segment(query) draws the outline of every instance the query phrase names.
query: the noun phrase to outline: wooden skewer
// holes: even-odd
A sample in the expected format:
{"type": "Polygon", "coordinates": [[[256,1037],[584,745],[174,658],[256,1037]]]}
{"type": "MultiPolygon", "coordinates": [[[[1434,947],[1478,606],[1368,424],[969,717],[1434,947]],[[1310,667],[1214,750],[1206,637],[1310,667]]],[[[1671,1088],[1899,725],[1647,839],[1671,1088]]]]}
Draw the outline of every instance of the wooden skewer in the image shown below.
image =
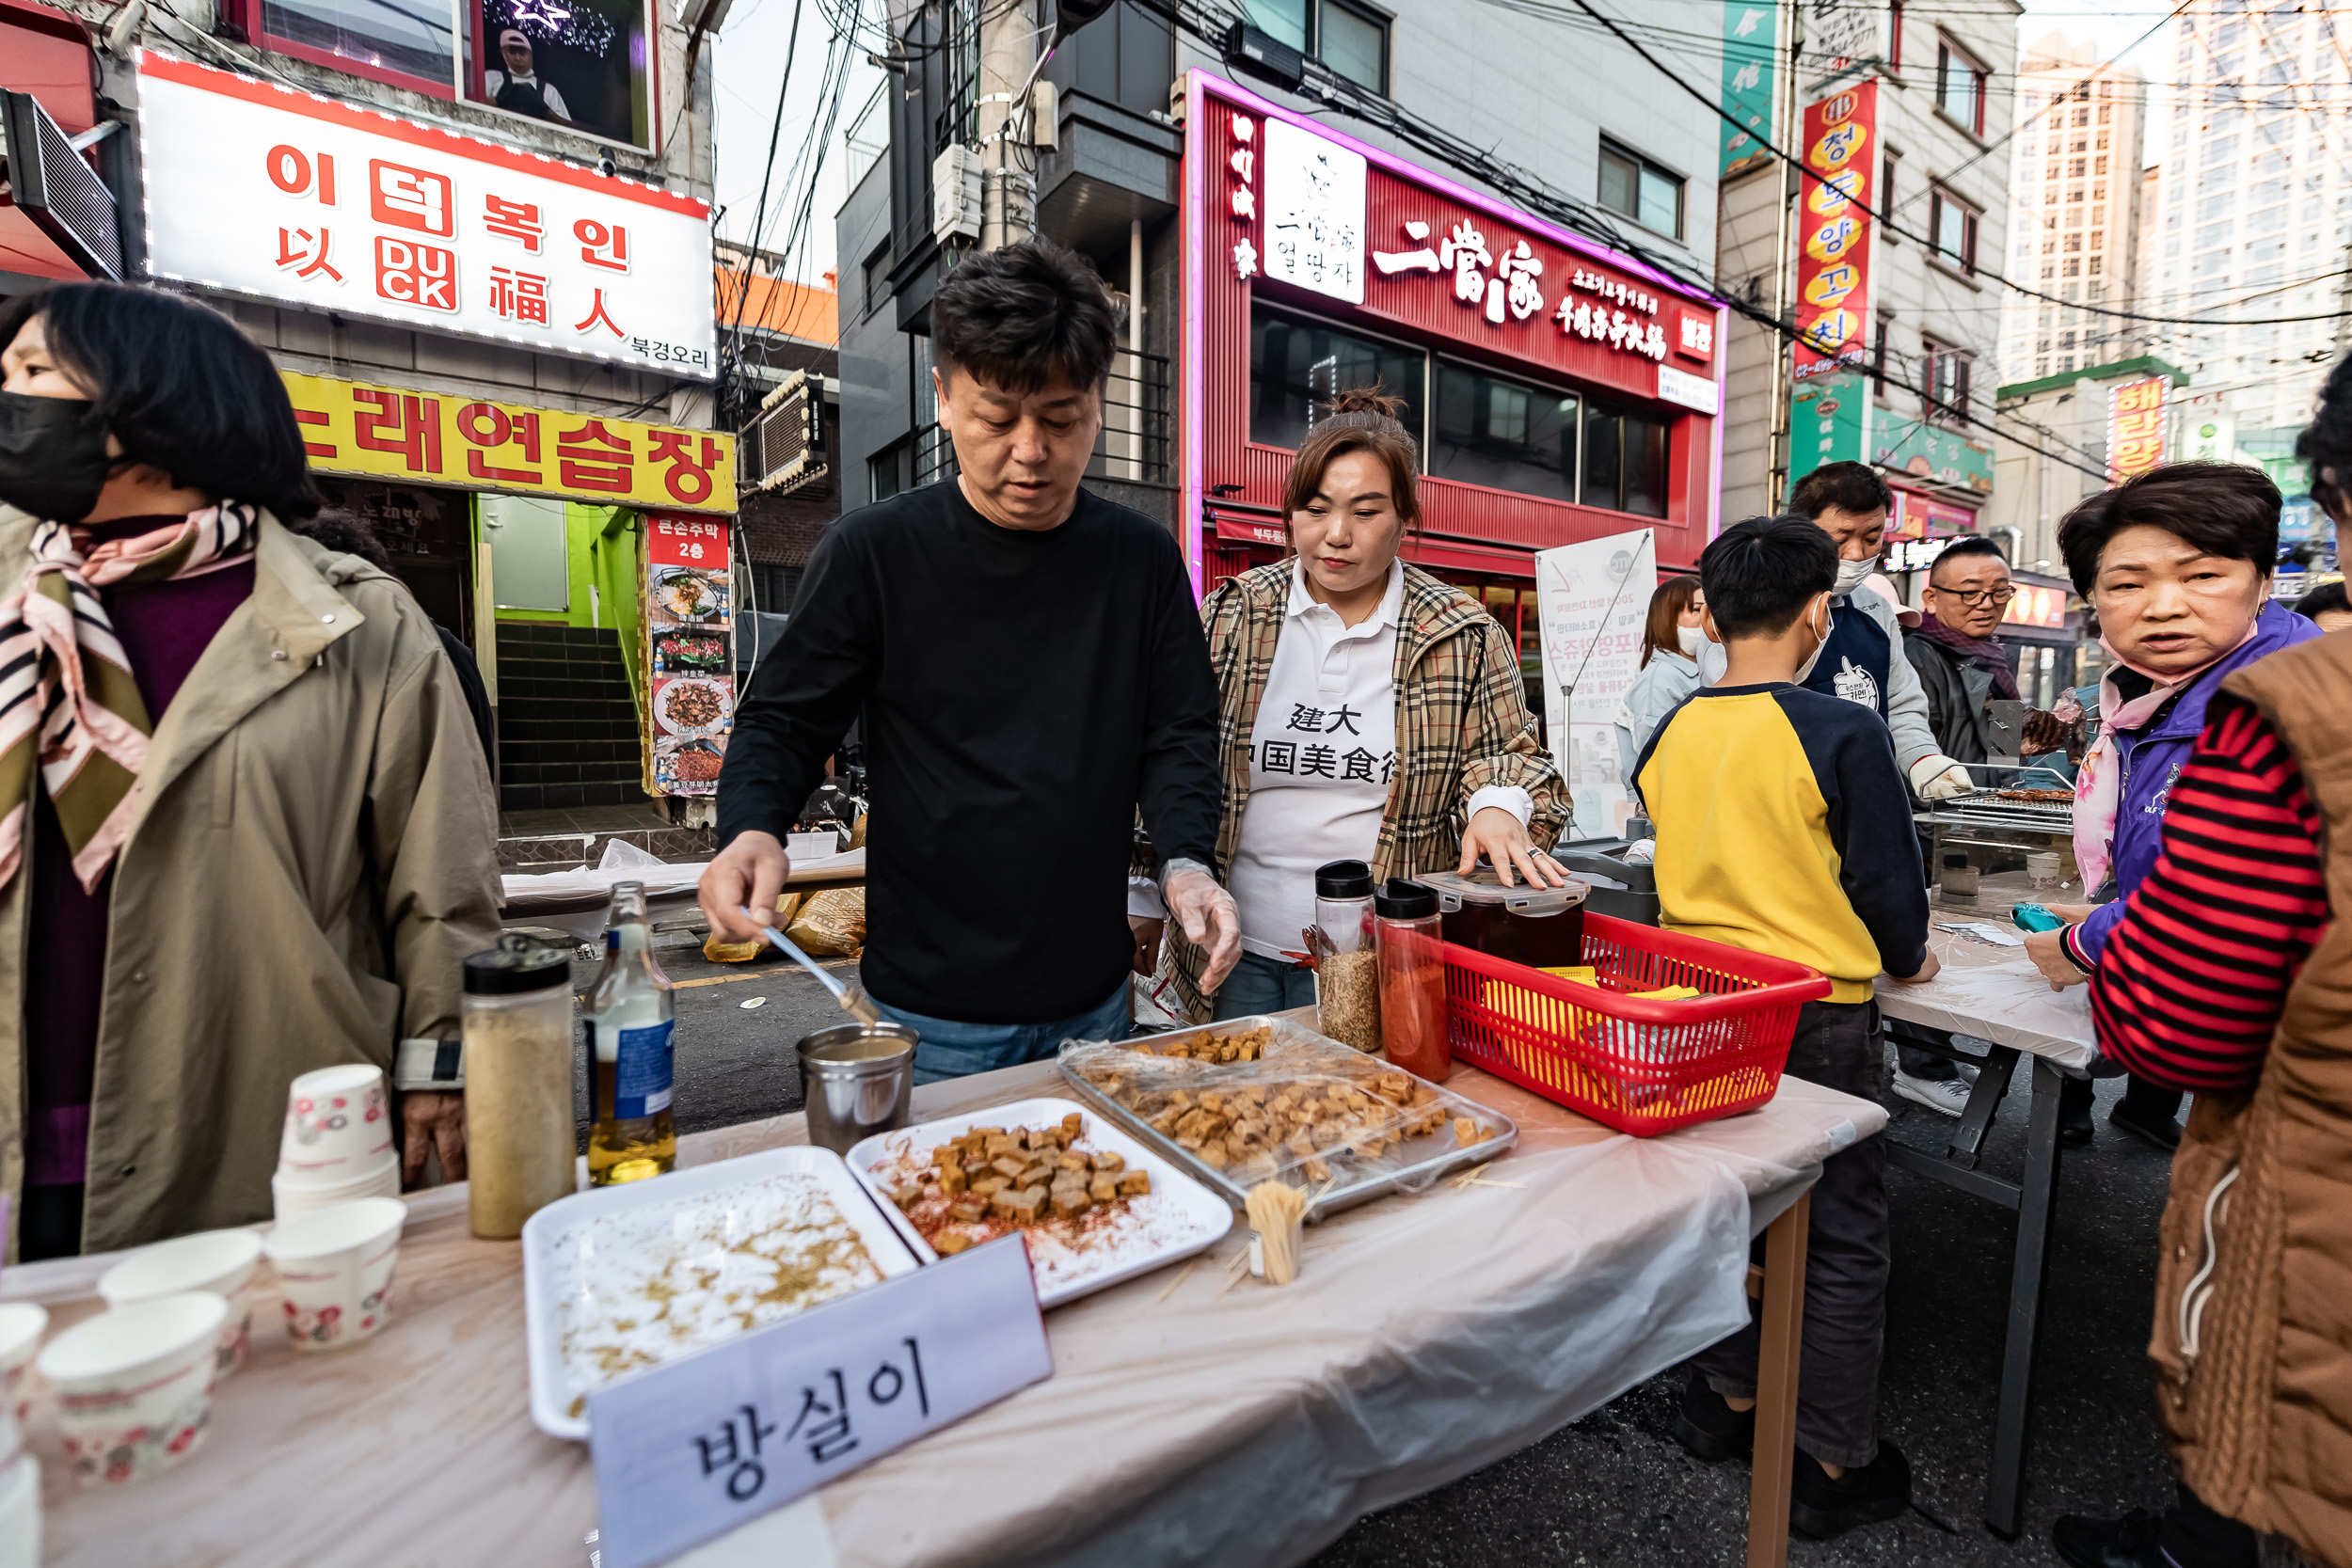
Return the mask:
{"type": "Polygon", "coordinates": [[[1187,1261],[1184,1270],[1166,1287],[1157,1299],[1157,1304],[1165,1304],[1199,1263],[1199,1256],[1187,1261]]]}

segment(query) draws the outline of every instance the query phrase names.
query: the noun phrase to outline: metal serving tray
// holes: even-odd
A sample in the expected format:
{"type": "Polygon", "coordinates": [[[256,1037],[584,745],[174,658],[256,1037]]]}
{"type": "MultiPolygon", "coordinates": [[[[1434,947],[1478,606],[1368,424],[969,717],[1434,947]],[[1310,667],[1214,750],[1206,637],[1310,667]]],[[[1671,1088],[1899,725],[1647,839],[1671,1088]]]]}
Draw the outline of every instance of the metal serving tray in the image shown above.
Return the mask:
{"type": "MultiPolygon", "coordinates": [[[[1433,1150],[1422,1158],[1400,1162],[1379,1155],[1373,1169],[1348,1172],[1311,1201],[1306,1215],[1309,1223],[1394,1191],[1423,1188],[1449,1173],[1498,1158],[1515,1145],[1518,1129],[1510,1117],[1408,1073],[1403,1074],[1433,1089],[1450,1123],[1430,1137],[1411,1141],[1433,1150]],[[1493,1134],[1467,1147],[1460,1144],[1450,1122],[1454,1117],[1470,1117],[1493,1134]]],[[[1286,1019],[1256,1015],[1191,1029],[1172,1030],[1120,1044],[1140,1044],[1207,1033],[1224,1036],[1267,1027],[1274,1037],[1264,1058],[1200,1068],[1200,1088],[1245,1084],[1268,1069],[1291,1069],[1311,1074],[1321,1062],[1359,1071],[1366,1065],[1403,1073],[1384,1057],[1368,1055],[1286,1019]]],[[[1248,1185],[1203,1160],[1085,1079],[1073,1066],[1069,1054],[1076,1047],[1104,1048],[1108,1042],[1071,1041],[1064,1043],[1060,1067],[1071,1092],[1234,1208],[1245,1208],[1248,1185]]]]}

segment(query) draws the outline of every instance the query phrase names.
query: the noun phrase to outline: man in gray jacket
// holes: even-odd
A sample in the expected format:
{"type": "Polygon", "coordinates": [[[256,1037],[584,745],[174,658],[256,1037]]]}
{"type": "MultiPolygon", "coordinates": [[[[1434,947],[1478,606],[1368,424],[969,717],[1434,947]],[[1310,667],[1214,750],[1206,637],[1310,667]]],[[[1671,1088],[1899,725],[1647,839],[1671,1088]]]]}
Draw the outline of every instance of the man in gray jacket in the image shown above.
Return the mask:
{"type": "MultiPolygon", "coordinates": [[[[1837,462],[1820,467],[1795,485],[1788,508],[1820,525],[1839,546],[1839,573],[1833,591],[1831,635],[1810,664],[1799,671],[1798,685],[1869,706],[1888,724],[1898,759],[1913,790],[1926,800],[1945,800],[1974,787],[1965,768],[1942,749],[1931,728],[1929,703],[1917,672],[1902,651],[1903,637],[1895,607],[1885,596],[1864,589],[1880,557],[1894,494],[1875,469],[1860,462],[1837,462]]],[[[1952,1062],[1914,1048],[1899,1047],[1895,1093],[1942,1114],[1958,1117],[1965,1106],[1969,1085],[1952,1062]]],[[[1710,641],[1699,655],[1699,685],[1717,684],[1725,669],[1724,649],[1710,641]]]]}

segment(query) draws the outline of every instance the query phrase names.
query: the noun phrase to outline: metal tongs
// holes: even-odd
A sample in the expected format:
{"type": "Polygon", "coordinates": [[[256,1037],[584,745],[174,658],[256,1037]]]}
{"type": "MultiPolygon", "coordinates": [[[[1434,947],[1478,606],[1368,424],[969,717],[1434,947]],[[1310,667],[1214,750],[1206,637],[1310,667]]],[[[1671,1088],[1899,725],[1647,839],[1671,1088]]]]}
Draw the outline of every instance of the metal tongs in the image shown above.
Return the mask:
{"type": "MultiPolygon", "coordinates": [[[[841,980],[793,943],[776,927],[765,925],[757,927],[761,935],[778,949],[803,967],[828,990],[841,1007],[864,1023],[873,1025],[882,1022],[882,1014],[857,983],[841,980]]],[[[746,919],[756,923],[758,917],[747,908],[741,911],[746,919]]]]}

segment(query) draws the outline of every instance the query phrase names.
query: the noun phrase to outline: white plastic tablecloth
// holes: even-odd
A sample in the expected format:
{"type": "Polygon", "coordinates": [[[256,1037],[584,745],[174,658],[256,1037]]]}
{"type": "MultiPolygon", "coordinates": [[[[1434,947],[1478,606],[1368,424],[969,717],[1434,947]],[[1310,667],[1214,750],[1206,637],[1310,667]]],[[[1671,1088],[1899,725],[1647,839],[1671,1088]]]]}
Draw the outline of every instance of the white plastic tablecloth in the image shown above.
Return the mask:
{"type": "Polygon", "coordinates": [[[1971,1036],[2046,1058],[2076,1077],[2084,1075],[2098,1056],[2087,985],[2054,992],[2022,947],[1994,947],[1955,932],[1931,929],[1930,944],[1944,965],[1936,978],[1921,986],[1904,986],[1882,975],[1875,990],[1883,1014],[1914,1023],[1971,1036]]]}
{"type": "MultiPolygon", "coordinates": [[[[1762,1111],[1645,1142],[1623,1137],[1472,1069],[1452,1085],[1519,1121],[1521,1144],[1474,1185],[1383,1197],[1310,1228],[1301,1280],[1279,1290],[1232,1273],[1244,1226],[1189,1269],[1150,1274],[1049,1314],[1054,1376],[689,1556],[693,1568],[1213,1562],[1271,1565],[1302,1562],[1362,1514],[1437,1486],[1527,1446],[1740,1323],[1749,1239],[1807,1189],[1826,1156],[1885,1125],[1879,1106],[1791,1079],[1762,1111]]],[[[412,1198],[392,1324],[352,1350],[297,1357],[271,1326],[277,1304],[263,1302],[248,1366],[223,1385],[204,1449],[172,1473],[98,1497],[72,1493],[45,1394],[33,1412],[31,1443],[44,1463],[50,1568],[132,1562],[329,1568],[432,1563],[580,1568],[597,1503],[586,1447],[542,1435],[528,1421],[520,1249],[469,1237],[460,1188],[412,1198]]],[[[1042,1064],[916,1089],[916,1115],[936,1116],[1054,1091],[1059,1077],[1042,1064]]],[[[0,1297],[48,1299],[59,1327],[96,1308],[87,1294],[104,1258],[9,1269],[0,1297]]],[[[682,1139],[681,1160],[695,1164],[804,1138],[799,1115],[682,1139]]]]}

